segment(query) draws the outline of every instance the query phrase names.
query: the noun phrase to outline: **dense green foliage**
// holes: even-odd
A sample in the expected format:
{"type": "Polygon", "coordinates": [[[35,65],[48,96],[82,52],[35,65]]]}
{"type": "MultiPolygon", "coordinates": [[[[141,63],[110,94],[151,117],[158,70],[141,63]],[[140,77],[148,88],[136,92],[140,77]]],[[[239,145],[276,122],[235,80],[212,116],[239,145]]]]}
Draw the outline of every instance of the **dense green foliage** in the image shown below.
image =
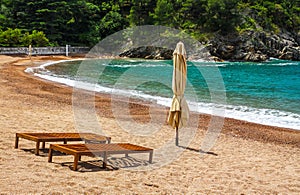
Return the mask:
{"type": "Polygon", "coordinates": [[[52,45],[62,45],[66,44],[91,46],[95,44],[100,40],[113,33],[131,26],[151,24],[154,25],[162,25],[181,29],[201,41],[205,41],[214,33],[226,34],[234,31],[240,33],[246,30],[267,31],[271,31],[276,33],[283,29],[298,33],[300,29],[300,9],[299,0],[101,0],[70,0],[66,1],[48,0],[0,0],[1,4],[0,11],[0,46],[8,46],[25,45],[30,43],[34,45],[49,45],[48,39],[52,45]]]}
{"type": "Polygon", "coordinates": [[[8,46],[12,47],[17,46],[25,46],[27,47],[28,45],[39,46],[46,46],[50,45],[49,41],[46,37],[44,33],[41,31],[39,31],[33,30],[31,34],[28,32],[22,33],[20,29],[12,29],[10,28],[5,31],[0,32],[0,46],[8,46]]]}

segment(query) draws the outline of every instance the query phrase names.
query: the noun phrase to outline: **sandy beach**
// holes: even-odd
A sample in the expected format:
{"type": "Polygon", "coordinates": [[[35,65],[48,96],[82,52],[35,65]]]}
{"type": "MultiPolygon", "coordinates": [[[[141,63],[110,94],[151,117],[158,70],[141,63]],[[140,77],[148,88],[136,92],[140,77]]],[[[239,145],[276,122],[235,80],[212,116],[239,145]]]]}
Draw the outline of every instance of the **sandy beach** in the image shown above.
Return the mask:
{"type": "MultiPolygon", "coordinates": [[[[160,166],[155,158],[153,163],[157,168],[141,171],[127,170],[128,164],[140,163],[142,167],[148,167],[133,157],[128,159],[123,156],[112,156],[108,161],[110,165],[105,169],[101,168],[102,162],[100,158],[83,157],[79,165],[79,171],[72,171],[73,156],[58,155],[53,157],[53,163],[48,163],[47,150],[41,151],[39,156],[32,154],[35,147],[34,142],[21,139],[18,149],[14,149],[15,134],[21,132],[77,132],[74,119],[72,104],[72,88],[67,86],[43,80],[25,72],[26,67],[36,66],[47,62],[73,58],[72,57],[56,56],[22,57],[0,56],[0,129],[2,137],[0,139],[0,167],[1,171],[0,182],[0,194],[300,194],[300,131],[262,125],[231,119],[225,119],[224,125],[217,141],[209,153],[200,154],[199,150],[210,120],[210,115],[199,115],[199,122],[196,135],[186,149],[175,159],[170,162],[160,166]]],[[[110,94],[97,94],[95,100],[99,123],[105,134],[111,137],[113,142],[129,142],[155,149],[159,148],[174,135],[174,130],[165,123],[155,135],[146,137],[136,136],[122,130],[119,123],[115,120],[112,110],[110,94]]],[[[149,110],[147,105],[134,101],[130,105],[130,116],[138,123],[146,123],[149,119],[149,110]]],[[[163,118],[167,118],[167,108],[157,106],[156,113],[163,118]]],[[[124,116],[123,120],[126,121],[128,116],[124,116]]],[[[124,101],[120,96],[120,102],[124,101]]]]}

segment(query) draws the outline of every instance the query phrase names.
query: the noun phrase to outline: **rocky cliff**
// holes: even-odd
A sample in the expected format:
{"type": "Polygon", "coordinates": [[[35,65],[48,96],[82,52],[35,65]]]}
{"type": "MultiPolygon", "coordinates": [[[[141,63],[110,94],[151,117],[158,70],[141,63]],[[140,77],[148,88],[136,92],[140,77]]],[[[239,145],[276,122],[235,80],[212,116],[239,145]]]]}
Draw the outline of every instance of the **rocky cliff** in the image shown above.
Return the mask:
{"type": "MultiPolygon", "coordinates": [[[[287,32],[283,32],[279,34],[275,34],[255,31],[247,31],[240,35],[232,34],[225,36],[217,35],[204,46],[201,51],[195,51],[192,55],[193,58],[203,58],[203,56],[210,56],[209,59],[220,61],[224,60],[231,61],[249,61],[258,62],[267,60],[272,57],[282,59],[300,61],[300,34],[298,34],[287,32]],[[203,55],[203,51],[205,51],[206,55],[203,55]]],[[[150,46],[143,46],[126,51],[119,55],[122,57],[156,59],[171,59],[173,51],[169,49],[150,46]]]]}
{"type": "Polygon", "coordinates": [[[140,46],[142,47],[135,48],[124,52],[119,55],[121,57],[137,58],[154,59],[162,60],[165,59],[171,59],[172,57],[173,51],[169,49],[157,47],[151,46],[140,46]]]}
{"type": "Polygon", "coordinates": [[[264,32],[259,32],[249,31],[237,36],[233,34],[226,36],[215,36],[215,38],[209,42],[209,44],[207,47],[211,55],[215,56],[224,60],[235,61],[264,61],[270,58],[270,57],[288,60],[293,60],[300,61],[300,34],[293,34],[289,32],[285,32],[278,34],[272,34],[264,32]]]}

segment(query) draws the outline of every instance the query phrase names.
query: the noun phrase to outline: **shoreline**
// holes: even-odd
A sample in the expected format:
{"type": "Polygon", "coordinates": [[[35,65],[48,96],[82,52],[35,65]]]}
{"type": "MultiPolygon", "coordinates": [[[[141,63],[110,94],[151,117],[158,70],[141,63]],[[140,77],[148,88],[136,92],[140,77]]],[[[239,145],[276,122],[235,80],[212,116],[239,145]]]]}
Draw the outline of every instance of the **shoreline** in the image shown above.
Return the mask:
{"type": "MultiPolygon", "coordinates": [[[[55,163],[47,163],[47,153],[42,154],[42,157],[33,155],[29,149],[34,148],[34,143],[21,140],[19,149],[13,149],[15,133],[20,132],[76,132],[72,108],[72,87],[44,80],[24,72],[25,68],[33,65],[37,65],[51,61],[66,59],[73,59],[61,56],[46,56],[32,57],[32,61],[26,57],[18,57],[0,56],[0,84],[1,88],[0,97],[0,121],[2,137],[1,142],[0,165],[4,171],[2,175],[0,187],[3,193],[62,193],[71,192],[75,194],[90,193],[128,193],[128,190],[137,194],[152,193],[164,194],[177,193],[230,193],[245,193],[298,194],[300,190],[299,176],[300,144],[300,131],[257,124],[239,120],[226,118],[220,135],[210,153],[217,155],[208,155],[201,156],[197,151],[206,132],[211,116],[203,114],[199,115],[198,131],[188,147],[197,150],[193,151],[186,149],[178,159],[153,171],[132,172],[122,168],[116,170],[112,168],[104,170],[96,166],[88,165],[84,163],[79,164],[81,172],[70,171],[73,157],[55,156],[55,163]]],[[[124,132],[115,119],[111,110],[110,95],[97,93],[95,100],[97,113],[104,132],[108,133],[112,138],[112,142],[130,142],[154,148],[158,148],[173,135],[173,130],[166,123],[162,126],[162,131],[149,138],[141,137],[132,137],[128,132],[124,132]]],[[[149,121],[149,109],[146,102],[130,100],[130,113],[136,122],[144,123],[149,121]]],[[[159,106],[155,110],[161,117],[166,117],[167,110],[159,106]]],[[[120,102],[125,101],[120,96],[120,102]]],[[[114,164],[114,158],[109,162],[114,164]]]]}
{"type": "MultiPolygon", "coordinates": [[[[270,142],[293,145],[300,148],[300,132],[299,130],[281,127],[272,126],[251,122],[241,120],[237,119],[224,117],[224,125],[221,132],[227,135],[231,135],[235,137],[239,137],[245,139],[250,139],[257,141],[270,142]],[[248,128],[243,127],[248,125],[248,128]],[[251,131],[246,130],[251,128],[251,131]],[[284,133],[289,135],[282,134],[284,133]]],[[[14,65],[9,68],[13,72],[17,73],[21,76],[34,82],[34,80],[39,81],[39,85],[48,86],[45,88],[51,88],[52,85],[58,88],[56,92],[58,96],[65,92],[61,92],[67,90],[68,97],[69,101],[68,104],[72,104],[71,100],[72,96],[72,87],[64,84],[52,81],[37,77],[31,74],[25,73],[24,70],[32,65],[32,60],[30,66],[23,64],[26,63],[27,57],[20,57],[22,58],[13,63],[14,65]]],[[[63,60],[70,60],[83,59],[79,57],[51,56],[39,56],[31,58],[37,61],[35,66],[43,65],[47,61],[51,62],[63,60]]],[[[199,116],[199,121],[198,128],[208,128],[208,122],[212,115],[201,113],[192,113],[199,116]]],[[[101,110],[101,116],[112,118],[114,118],[110,105],[105,106],[106,109],[101,109],[99,105],[96,106],[101,110]]],[[[111,100],[111,95],[106,93],[96,92],[95,93],[96,98],[105,99],[104,101],[110,104],[111,100]]],[[[144,110],[144,106],[139,105],[139,103],[142,103],[142,100],[134,100],[136,107],[141,106],[144,110]]],[[[168,108],[160,105],[156,105],[159,109],[164,110],[168,110],[168,108]]],[[[120,100],[124,99],[125,97],[119,96],[120,100]]]]}
{"type": "MultiPolygon", "coordinates": [[[[223,133],[246,139],[252,139],[256,141],[270,142],[295,145],[300,148],[300,130],[283,127],[273,126],[242,120],[228,117],[224,117],[224,131],[222,130],[223,133]],[[287,137],[283,137],[277,133],[281,131],[290,134],[292,134],[287,137]],[[251,126],[251,132],[249,132],[242,127],[246,125],[251,126]]],[[[200,120],[207,121],[211,119],[211,115],[203,113],[199,113],[191,112],[195,115],[199,115],[199,128],[201,127],[207,129],[208,124],[204,125],[200,120]]],[[[71,89],[73,87],[63,83],[52,81],[39,77],[30,74],[33,78],[37,78],[50,83],[54,83],[57,85],[67,86],[71,89]]],[[[107,93],[97,92],[93,92],[97,97],[101,97],[105,96],[110,99],[111,95],[107,93]]],[[[66,59],[63,57],[58,57],[63,58],[62,60],[79,60],[83,58],[74,58],[70,57],[66,59]]],[[[162,105],[155,105],[163,110],[169,108],[162,105]]],[[[138,99],[134,101],[138,104],[144,101],[143,100],[138,99]]],[[[113,116],[104,114],[105,117],[113,118],[113,116]]],[[[56,58],[55,61],[50,61],[51,64],[56,62],[56,58]]],[[[120,96],[121,101],[125,97],[120,96]]],[[[108,113],[108,111],[103,111],[104,113],[108,113]]],[[[41,57],[44,58],[44,56],[41,57]]]]}
{"type": "MultiPolygon", "coordinates": [[[[224,110],[226,116],[220,116],[232,119],[268,126],[279,128],[290,129],[300,131],[300,128],[296,125],[292,123],[294,121],[287,121],[283,118],[275,115],[261,114],[245,113],[241,113],[237,114],[237,113],[226,114],[228,110],[224,110]],[[265,116],[271,117],[266,119],[265,116]],[[259,121],[258,118],[262,118],[259,121]]],[[[61,84],[70,86],[72,88],[74,84],[73,80],[66,78],[61,78],[53,76],[46,75],[38,73],[34,73],[34,68],[30,67],[24,71],[28,73],[32,73],[36,76],[47,81],[56,82],[61,84]]],[[[104,94],[110,94],[110,92],[107,92],[109,89],[102,86],[98,86],[103,89],[98,90],[90,89],[89,88],[94,86],[88,86],[81,88],[84,90],[91,90],[91,92],[96,94],[99,93],[99,95],[104,94]]],[[[83,59],[72,59],[70,60],[65,60],[55,61],[44,64],[38,67],[44,68],[44,67],[58,63],[66,61],[85,60],[83,59]]],[[[205,115],[211,115],[207,111],[208,108],[198,111],[193,110],[191,106],[190,108],[191,112],[195,112],[196,114],[205,115]]],[[[278,110],[274,109],[267,109],[267,112],[283,112],[287,115],[294,114],[287,111],[278,110]]],[[[157,101],[157,96],[153,96],[149,95],[148,99],[144,101],[153,101],[151,100],[157,101]]],[[[261,108],[249,107],[247,106],[248,109],[255,110],[259,112],[266,109],[261,108]]],[[[168,108],[170,106],[164,102],[164,103],[156,103],[160,106],[168,108]]],[[[241,106],[235,105],[223,105],[226,107],[239,107],[241,106]]],[[[144,98],[140,98],[142,102],[144,98]]],[[[113,94],[114,97],[117,94],[113,94]]],[[[204,105],[206,104],[202,102],[204,105]]],[[[239,112],[238,110],[235,112],[239,112]]],[[[124,97],[127,98],[127,96],[124,97]]]]}

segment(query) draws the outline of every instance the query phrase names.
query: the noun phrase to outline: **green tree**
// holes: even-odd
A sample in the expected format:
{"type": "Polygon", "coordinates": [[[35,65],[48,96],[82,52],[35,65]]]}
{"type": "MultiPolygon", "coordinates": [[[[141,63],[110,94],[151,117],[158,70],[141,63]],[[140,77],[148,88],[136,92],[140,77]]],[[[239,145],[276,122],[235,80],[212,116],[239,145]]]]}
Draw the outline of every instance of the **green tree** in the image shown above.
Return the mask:
{"type": "Polygon", "coordinates": [[[34,30],[31,35],[29,32],[27,32],[23,33],[21,29],[13,29],[9,28],[5,31],[0,32],[0,46],[10,47],[25,46],[31,45],[36,46],[47,46],[50,44],[48,39],[47,39],[45,34],[43,32],[34,30]]]}
{"type": "Polygon", "coordinates": [[[185,0],[182,4],[182,8],[180,9],[181,15],[181,24],[182,28],[187,30],[188,31],[195,31],[206,30],[202,28],[207,19],[207,0],[200,0],[196,1],[190,0],[185,0]]]}
{"type": "Polygon", "coordinates": [[[45,34],[41,31],[39,31],[33,30],[31,35],[31,39],[32,41],[31,45],[39,47],[42,46],[47,46],[49,45],[49,41],[45,34]]]}
{"type": "MultiPolygon", "coordinates": [[[[203,36],[211,35],[217,32],[224,34],[237,30],[241,32],[245,30],[262,30],[277,33],[284,29],[298,35],[300,29],[300,9],[299,0],[188,0],[91,0],[66,0],[62,1],[54,0],[0,0],[0,31],[7,33],[6,30],[18,29],[28,34],[34,30],[44,32],[51,44],[58,45],[62,45],[66,44],[91,46],[95,44],[103,38],[117,31],[133,25],[147,25],[152,24],[168,26],[180,29],[198,39],[203,41],[203,36]]],[[[23,40],[27,36],[26,44],[30,41],[30,36],[23,35],[23,40]]],[[[13,40],[6,44],[17,44],[18,40],[14,43],[13,40]]]]}
{"type": "Polygon", "coordinates": [[[41,31],[39,31],[33,30],[31,34],[28,32],[27,32],[21,36],[21,46],[26,46],[30,45],[38,47],[47,46],[51,45],[50,44],[48,39],[45,34],[41,31]]]}
{"type": "Polygon", "coordinates": [[[152,18],[150,13],[154,13],[153,12],[156,6],[156,1],[146,0],[132,0],[132,6],[130,10],[130,13],[128,17],[131,25],[140,25],[153,24],[153,18],[152,18]]]}
{"type": "Polygon", "coordinates": [[[0,0],[0,29],[6,26],[9,26],[10,22],[9,16],[10,14],[9,2],[11,1],[7,0],[0,0]]]}
{"type": "Polygon", "coordinates": [[[21,38],[21,45],[19,46],[27,46],[32,45],[32,36],[29,32],[25,32],[21,38]]]}
{"type": "Polygon", "coordinates": [[[11,2],[12,16],[13,24],[12,28],[19,28],[28,31],[36,30],[45,32],[49,38],[51,42],[58,44],[86,45],[90,45],[93,40],[91,40],[91,34],[95,33],[95,27],[100,19],[98,15],[99,11],[99,8],[93,4],[83,0],[56,1],[54,0],[42,0],[38,1],[32,0],[16,0],[11,2]]]}
{"type": "Polygon", "coordinates": [[[204,27],[210,31],[219,31],[222,33],[226,33],[231,32],[235,30],[235,26],[240,23],[240,16],[238,10],[238,0],[208,0],[207,9],[207,14],[206,21],[204,25],[204,27]]]}
{"type": "Polygon", "coordinates": [[[98,29],[98,24],[100,20],[101,11],[99,7],[95,4],[84,1],[79,1],[73,0],[73,3],[69,5],[70,9],[68,13],[70,19],[66,23],[64,31],[64,44],[80,45],[91,46],[97,43],[100,39],[100,35],[98,29]]]}
{"type": "Polygon", "coordinates": [[[158,0],[155,8],[153,13],[150,14],[154,21],[154,24],[159,25],[168,26],[172,27],[175,23],[174,18],[174,10],[173,5],[170,1],[166,0],[158,0]]]}
{"type": "Polygon", "coordinates": [[[14,29],[8,28],[7,30],[2,32],[0,35],[0,46],[10,46],[8,47],[19,46],[21,43],[21,30],[19,29],[14,29]]]}
{"type": "Polygon", "coordinates": [[[127,21],[117,12],[111,11],[110,12],[106,14],[106,16],[102,18],[99,27],[99,31],[102,38],[104,38],[107,36],[123,29],[128,25],[127,21]]]}

